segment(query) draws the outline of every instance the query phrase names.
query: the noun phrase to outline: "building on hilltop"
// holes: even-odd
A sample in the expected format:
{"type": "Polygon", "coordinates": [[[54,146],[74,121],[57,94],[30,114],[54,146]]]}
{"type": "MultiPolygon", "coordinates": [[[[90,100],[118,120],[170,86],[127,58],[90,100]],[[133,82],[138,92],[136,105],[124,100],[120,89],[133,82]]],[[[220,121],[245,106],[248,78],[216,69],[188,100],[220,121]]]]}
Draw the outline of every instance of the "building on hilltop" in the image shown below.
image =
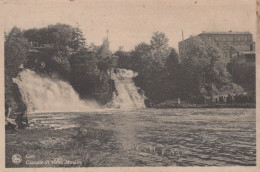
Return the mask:
{"type": "Polygon", "coordinates": [[[203,39],[213,40],[216,44],[219,49],[223,51],[224,55],[231,58],[231,52],[230,52],[232,48],[236,49],[238,51],[244,51],[242,52],[249,51],[253,51],[254,49],[253,35],[249,32],[234,32],[230,31],[226,32],[206,32],[204,31],[198,35],[194,36],[190,36],[190,38],[184,40],[178,43],[180,57],[183,58],[185,57],[185,53],[186,47],[190,46],[190,45],[195,38],[199,37],[203,39]]]}

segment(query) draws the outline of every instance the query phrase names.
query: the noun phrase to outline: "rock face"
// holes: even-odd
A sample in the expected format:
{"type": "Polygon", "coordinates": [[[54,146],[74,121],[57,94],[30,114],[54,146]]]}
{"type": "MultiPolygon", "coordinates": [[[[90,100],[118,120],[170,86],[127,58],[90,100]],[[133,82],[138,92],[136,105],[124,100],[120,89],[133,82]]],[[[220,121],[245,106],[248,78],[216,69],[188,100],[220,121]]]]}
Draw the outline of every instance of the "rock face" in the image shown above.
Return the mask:
{"type": "Polygon", "coordinates": [[[7,105],[8,103],[8,108],[9,106],[12,110],[11,114],[10,115],[11,118],[16,118],[16,115],[12,112],[18,111],[22,112],[27,110],[27,107],[23,100],[23,99],[17,84],[12,81],[11,78],[7,78],[6,76],[5,85],[5,100],[7,105]]]}
{"type": "Polygon", "coordinates": [[[145,99],[144,102],[146,107],[149,108],[153,107],[154,105],[151,101],[150,99],[145,99]]]}

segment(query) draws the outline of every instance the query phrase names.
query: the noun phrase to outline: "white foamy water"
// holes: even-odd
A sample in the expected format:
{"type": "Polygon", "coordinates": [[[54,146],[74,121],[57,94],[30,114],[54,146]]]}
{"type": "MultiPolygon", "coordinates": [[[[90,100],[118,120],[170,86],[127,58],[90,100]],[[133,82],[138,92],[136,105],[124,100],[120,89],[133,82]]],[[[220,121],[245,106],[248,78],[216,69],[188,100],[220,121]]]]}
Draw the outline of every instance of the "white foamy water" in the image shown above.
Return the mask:
{"type": "Polygon", "coordinates": [[[109,104],[110,107],[117,108],[125,109],[134,108],[145,108],[144,99],[145,101],[145,96],[139,93],[138,94],[138,89],[135,85],[133,81],[133,78],[137,76],[137,73],[133,72],[132,70],[120,69],[114,69],[116,70],[112,72],[111,77],[114,80],[115,84],[116,90],[113,94],[113,96],[112,100],[109,104]]]}
{"type": "Polygon", "coordinates": [[[27,69],[18,74],[17,78],[13,78],[13,82],[17,84],[22,95],[24,101],[27,106],[29,112],[33,112],[37,111],[43,112],[58,111],[62,112],[67,111],[77,111],[94,110],[99,108],[98,104],[94,101],[86,101],[80,100],[79,96],[72,87],[69,83],[57,79],[57,80],[50,78],[46,77],[42,77],[37,74],[33,71],[27,69]]]}

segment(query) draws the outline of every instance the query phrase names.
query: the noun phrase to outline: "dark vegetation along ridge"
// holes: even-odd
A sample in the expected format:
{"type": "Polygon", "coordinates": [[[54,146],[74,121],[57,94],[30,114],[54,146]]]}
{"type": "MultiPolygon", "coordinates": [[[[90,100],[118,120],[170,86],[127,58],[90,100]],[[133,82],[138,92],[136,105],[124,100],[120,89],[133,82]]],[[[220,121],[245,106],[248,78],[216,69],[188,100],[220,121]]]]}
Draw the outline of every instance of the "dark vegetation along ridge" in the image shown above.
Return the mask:
{"type": "Polygon", "coordinates": [[[24,30],[14,27],[9,33],[5,33],[5,95],[6,103],[14,109],[20,108],[24,106],[17,85],[12,82],[12,78],[15,78],[22,69],[25,68],[32,70],[42,76],[54,77],[69,82],[79,95],[81,99],[94,99],[103,105],[110,101],[115,87],[110,75],[113,69],[118,68],[130,69],[138,73],[138,76],[134,78],[135,84],[143,90],[147,98],[145,102],[148,107],[171,107],[172,102],[167,105],[158,105],[160,103],[178,99],[187,104],[211,103],[215,96],[230,95],[237,96],[237,99],[231,98],[229,103],[255,103],[255,90],[243,88],[237,83],[231,79],[231,75],[227,67],[229,62],[220,49],[215,45],[213,41],[197,38],[186,50],[186,58],[180,58],[176,50],[168,45],[168,38],[163,32],[154,32],[149,43],[140,43],[131,51],[124,51],[121,46],[115,53],[109,50],[109,40],[105,38],[102,45],[87,44],[87,39],[79,28],[63,24],[57,24],[37,29],[36,28],[24,30]],[[245,92],[252,96],[245,101],[241,97],[245,92]],[[212,97],[211,101],[207,100],[212,97]]]}

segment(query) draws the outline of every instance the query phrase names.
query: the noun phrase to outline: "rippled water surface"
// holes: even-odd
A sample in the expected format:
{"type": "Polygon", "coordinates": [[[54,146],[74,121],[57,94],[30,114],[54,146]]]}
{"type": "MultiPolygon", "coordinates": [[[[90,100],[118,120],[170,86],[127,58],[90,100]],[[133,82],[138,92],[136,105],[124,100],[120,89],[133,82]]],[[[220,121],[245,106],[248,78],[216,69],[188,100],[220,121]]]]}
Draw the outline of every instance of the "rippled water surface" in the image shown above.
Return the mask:
{"type": "MultiPolygon", "coordinates": [[[[137,110],[129,111],[110,110],[97,112],[51,113],[34,114],[30,115],[31,127],[26,131],[30,133],[34,131],[43,129],[51,131],[60,132],[60,134],[51,137],[52,139],[47,150],[40,145],[48,145],[47,141],[51,134],[46,136],[40,135],[34,140],[35,144],[48,153],[48,156],[55,156],[59,155],[59,157],[84,159],[83,154],[88,157],[88,161],[87,166],[231,166],[235,165],[252,166],[256,164],[256,134],[255,109],[154,109],[141,109],[137,110]],[[72,150],[70,154],[66,153],[67,148],[72,150]],[[76,152],[76,147],[81,150],[76,152]]],[[[7,147],[11,146],[12,136],[7,136],[7,147]]],[[[28,148],[31,154],[36,154],[35,150],[28,148]]],[[[43,159],[47,157],[42,156],[43,159]]]]}

